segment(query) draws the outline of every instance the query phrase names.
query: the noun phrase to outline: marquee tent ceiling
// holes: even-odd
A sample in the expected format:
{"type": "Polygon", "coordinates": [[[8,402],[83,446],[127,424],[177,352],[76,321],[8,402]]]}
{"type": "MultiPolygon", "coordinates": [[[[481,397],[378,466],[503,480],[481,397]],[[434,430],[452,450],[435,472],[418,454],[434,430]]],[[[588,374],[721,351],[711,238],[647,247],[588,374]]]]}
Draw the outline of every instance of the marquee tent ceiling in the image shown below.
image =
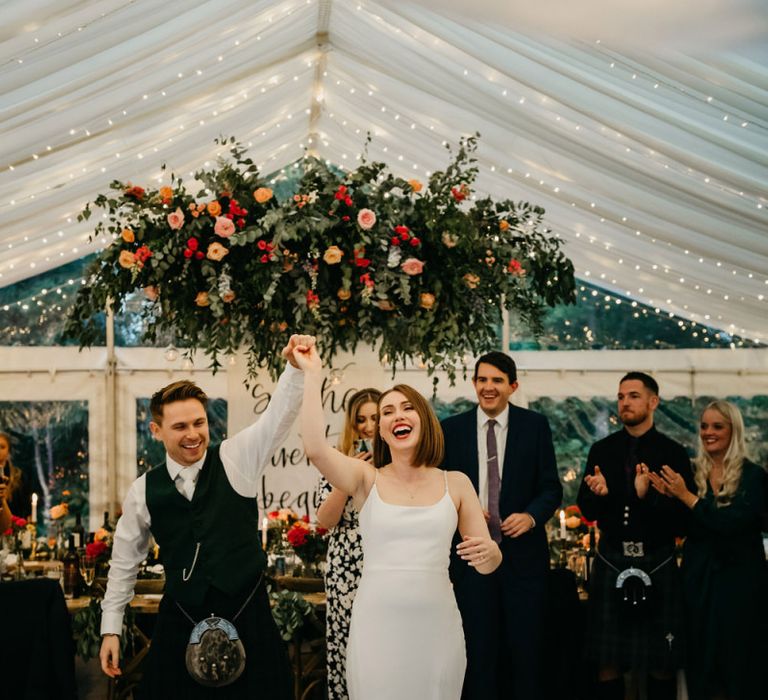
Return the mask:
{"type": "Polygon", "coordinates": [[[275,171],[299,159],[306,149],[343,167],[354,167],[368,131],[374,135],[368,156],[387,162],[400,174],[424,179],[448,162],[444,143],[480,131],[478,192],[531,201],[546,208],[548,225],[565,240],[579,278],[685,318],[768,343],[768,53],[765,49],[768,21],[765,6],[748,0],[682,2],[688,9],[655,26],[647,18],[665,5],[658,0],[569,3],[543,0],[517,12],[517,3],[398,2],[359,0],[175,0],[13,0],[0,3],[0,286],[5,286],[96,250],[76,213],[113,179],[143,183],[168,178],[170,169],[185,177],[218,154],[213,138],[224,133],[245,142],[264,173],[275,171]],[[609,6],[622,8],[621,16],[601,12],[609,6]],[[572,12],[575,7],[591,9],[595,15],[572,12]]]}

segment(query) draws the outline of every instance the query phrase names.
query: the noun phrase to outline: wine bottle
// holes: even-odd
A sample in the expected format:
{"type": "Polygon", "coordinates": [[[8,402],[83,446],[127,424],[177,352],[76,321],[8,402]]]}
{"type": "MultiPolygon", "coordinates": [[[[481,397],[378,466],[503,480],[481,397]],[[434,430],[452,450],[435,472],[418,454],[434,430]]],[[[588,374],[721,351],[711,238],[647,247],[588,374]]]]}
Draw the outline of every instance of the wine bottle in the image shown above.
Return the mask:
{"type": "Polygon", "coordinates": [[[68,548],[63,560],[64,592],[65,598],[72,599],[79,596],[79,575],[78,557],[75,546],[75,535],[70,533],[68,543],[68,548]]]}
{"type": "Polygon", "coordinates": [[[76,516],[76,523],[72,530],[72,535],[74,536],[75,550],[82,550],[85,546],[85,530],[82,524],[82,518],[79,512],[76,516]]]}
{"type": "Polygon", "coordinates": [[[113,528],[110,522],[109,517],[109,510],[104,511],[104,516],[103,521],[102,528],[108,532],[112,532],[113,528]]]}

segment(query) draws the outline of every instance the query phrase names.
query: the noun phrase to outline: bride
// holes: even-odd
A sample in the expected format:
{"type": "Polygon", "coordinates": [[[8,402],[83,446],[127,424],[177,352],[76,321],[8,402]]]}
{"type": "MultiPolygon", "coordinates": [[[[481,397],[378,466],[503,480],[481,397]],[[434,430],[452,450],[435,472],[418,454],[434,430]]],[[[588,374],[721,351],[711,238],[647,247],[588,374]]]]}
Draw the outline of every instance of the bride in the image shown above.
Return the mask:
{"type": "Polygon", "coordinates": [[[295,349],[296,362],[306,372],[302,414],[303,441],[307,456],[333,486],[351,495],[358,511],[364,558],[363,573],[353,606],[347,653],[347,678],[350,700],[459,700],[466,666],[464,635],[448,572],[451,543],[457,527],[462,537],[456,553],[482,574],[492,573],[502,561],[498,545],[491,539],[476,492],[465,474],[439,470],[443,452],[443,435],[437,419],[426,400],[408,385],[397,385],[380,396],[378,427],[374,443],[374,465],[337,452],[327,444],[321,399],[322,365],[315,347],[295,349]]]}

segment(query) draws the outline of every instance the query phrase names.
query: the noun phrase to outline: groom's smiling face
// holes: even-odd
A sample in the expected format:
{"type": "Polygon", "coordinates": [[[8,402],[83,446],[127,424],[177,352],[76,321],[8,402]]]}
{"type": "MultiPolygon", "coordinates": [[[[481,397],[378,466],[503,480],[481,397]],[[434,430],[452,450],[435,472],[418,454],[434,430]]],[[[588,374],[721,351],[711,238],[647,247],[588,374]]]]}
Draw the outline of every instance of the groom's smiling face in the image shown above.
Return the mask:
{"type": "Polygon", "coordinates": [[[209,429],[205,407],[196,399],[179,400],[164,405],[161,422],[152,421],[149,426],[155,438],[162,441],[169,455],[174,461],[183,466],[189,466],[200,460],[204,455],[210,442],[209,429]]]}
{"type": "Polygon", "coordinates": [[[503,411],[512,395],[518,388],[518,382],[510,382],[508,375],[493,365],[482,362],[478,365],[476,375],[473,379],[473,383],[478,399],[480,407],[488,417],[494,418],[503,411]]]}

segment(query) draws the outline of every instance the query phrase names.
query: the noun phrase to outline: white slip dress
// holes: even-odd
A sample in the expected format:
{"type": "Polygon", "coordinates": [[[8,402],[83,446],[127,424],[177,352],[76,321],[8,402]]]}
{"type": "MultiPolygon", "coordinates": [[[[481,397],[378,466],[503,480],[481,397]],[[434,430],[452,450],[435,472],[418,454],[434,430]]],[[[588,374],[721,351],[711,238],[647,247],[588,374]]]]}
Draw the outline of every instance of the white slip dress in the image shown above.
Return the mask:
{"type": "Polygon", "coordinates": [[[450,551],[458,520],[457,511],[448,491],[447,475],[444,496],[431,506],[405,506],[389,504],[382,500],[374,483],[359,515],[359,530],[362,537],[364,559],[363,572],[353,605],[347,653],[347,681],[350,700],[456,700],[460,698],[466,665],[465,644],[461,620],[448,572],[450,551]]]}

